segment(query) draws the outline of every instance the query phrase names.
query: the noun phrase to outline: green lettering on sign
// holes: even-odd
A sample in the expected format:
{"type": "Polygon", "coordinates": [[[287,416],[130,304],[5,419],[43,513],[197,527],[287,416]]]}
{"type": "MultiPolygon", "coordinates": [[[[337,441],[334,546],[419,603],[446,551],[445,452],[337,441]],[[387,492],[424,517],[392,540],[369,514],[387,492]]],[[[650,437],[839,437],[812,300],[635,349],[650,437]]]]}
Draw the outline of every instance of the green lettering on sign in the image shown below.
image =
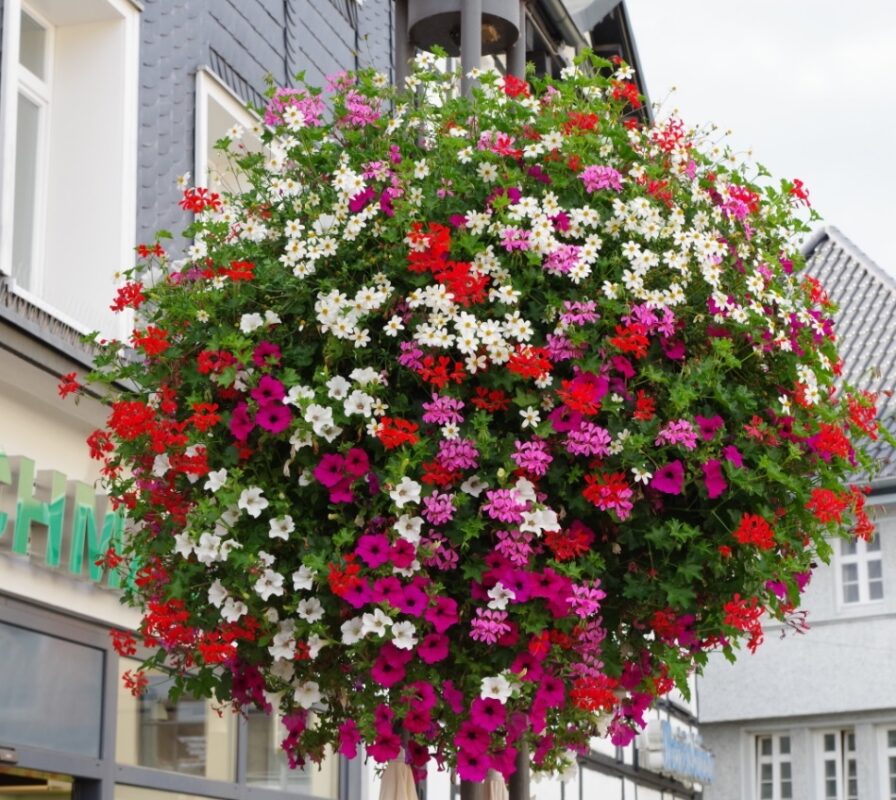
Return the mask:
{"type": "MultiPolygon", "coordinates": [[[[86,544],[88,563],[88,573],[91,580],[99,581],[103,578],[104,566],[94,563],[104,556],[110,546],[120,541],[123,527],[123,520],[118,512],[111,510],[104,514],[97,511],[95,494],[88,485],[78,482],[72,482],[74,489],[74,506],[70,536],[71,543],[69,569],[74,574],[82,574],[86,544]]],[[[113,576],[117,577],[117,572],[113,572],[113,576]]]]}

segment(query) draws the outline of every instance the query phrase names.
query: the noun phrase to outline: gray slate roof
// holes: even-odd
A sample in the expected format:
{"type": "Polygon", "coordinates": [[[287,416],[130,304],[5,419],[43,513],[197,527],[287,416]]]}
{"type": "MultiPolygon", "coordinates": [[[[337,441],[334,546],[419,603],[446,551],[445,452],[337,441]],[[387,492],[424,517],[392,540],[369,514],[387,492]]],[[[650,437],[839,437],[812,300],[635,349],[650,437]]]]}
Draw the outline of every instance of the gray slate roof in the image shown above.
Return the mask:
{"type": "MultiPolygon", "coordinates": [[[[882,269],[835,227],[826,226],[814,234],[802,249],[807,259],[808,272],[816,277],[839,308],[835,315],[838,350],[844,363],[843,380],[856,387],[879,393],[879,417],[892,431],[896,425],[896,398],[885,396],[885,392],[896,390],[896,279],[882,269]]],[[[896,483],[896,453],[888,444],[879,441],[872,450],[882,463],[881,471],[874,482],[876,488],[889,488],[896,483]]]]}

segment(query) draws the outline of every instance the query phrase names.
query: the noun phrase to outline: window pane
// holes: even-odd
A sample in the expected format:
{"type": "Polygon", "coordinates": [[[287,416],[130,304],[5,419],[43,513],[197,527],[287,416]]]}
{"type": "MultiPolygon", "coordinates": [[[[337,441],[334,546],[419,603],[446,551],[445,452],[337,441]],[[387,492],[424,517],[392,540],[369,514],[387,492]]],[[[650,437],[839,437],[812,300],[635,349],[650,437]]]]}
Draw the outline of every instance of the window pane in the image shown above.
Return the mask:
{"type": "MultiPolygon", "coordinates": [[[[846,745],[845,745],[847,752],[855,752],[855,736],[854,732],[848,732],[846,735],[846,745]]],[[[855,762],[849,762],[854,763],[855,762]]]]}
{"type": "Polygon", "coordinates": [[[36,76],[42,80],[46,80],[46,29],[30,16],[23,11],[21,17],[19,58],[21,65],[25,67],[36,76]]]}
{"type": "Polygon", "coordinates": [[[848,540],[841,540],[841,555],[847,556],[848,555],[855,555],[857,551],[857,544],[855,539],[850,539],[848,540]]]}
{"type": "MultiPolygon", "coordinates": [[[[824,734],[824,748],[825,752],[836,752],[836,734],[824,734]]],[[[826,762],[829,763],[834,763],[832,762],[826,762]]]]}
{"type": "Polygon", "coordinates": [[[870,552],[871,551],[880,551],[881,547],[880,538],[879,536],[875,535],[871,541],[866,543],[866,550],[870,552]]]}
{"type": "MultiPolygon", "coordinates": [[[[123,763],[194,775],[211,779],[229,781],[234,780],[236,717],[226,708],[219,716],[208,701],[182,697],[176,702],[168,699],[169,677],[158,674],[148,674],[148,689],[140,698],[134,698],[120,682],[118,697],[118,722],[116,736],[116,760],[123,763]]],[[[136,667],[138,663],[121,659],[122,672],[136,667]]]]}
{"type": "Polygon", "coordinates": [[[791,763],[788,761],[784,761],[780,763],[780,774],[782,780],[790,780],[792,776],[791,769],[791,763]]]}
{"type": "Polygon", "coordinates": [[[874,600],[879,600],[883,598],[883,584],[882,579],[878,581],[869,582],[869,599],[874,600]]]}
{"type": "Polygon", "coordinates": [[[855,603],[859,602],[859,589],[857,584],[853,584],[849,585],[844,585],[844,603],[855,603]]]}
{"type": "Polygon", "coordinates": [[[844,584],[858,582],[858,565],[855,563],[847,563],[842,566],[842,576],[844,584]]]}
{"type": "Polygon", "coordinates": [[[767,781],[771,781],[773,778],[773,769],[771,764],[767,763],[763,763],[761,766],[761,779],[763,782],[767,781]]]}
{"type": "MultiPolygon", "coordinates": [[[[760,752],[763,756],[772,755],[772,742],[770,737],[764,737],[759,740],[760,752]]],[[[896,737],[896,731],[892,731],[894,737],[896,737]]]]}
{"type": "Polygon", "coordinates": [[[103,690],[103,669],[104,653],[100,650],[0,622],[0,742],[7,746],[26,745],[94,757],[99,757],[103,690]]]}
{"type": "Polygon", "coordinates": [[[792,797],[792,783],[789,781],[782,781],[781,786],[781,796],[782,800],[790,800],[792,797]]]}
{"type": "Polygon", "coordinates": [[[790,749],[791,742],[789,736],[779,736],[779,754],[790,754],[790,749]]]}
{"type": "Polygon", "coordinates": [[[761,792],[760,794],[761,800],[773,800],[773,785],[770,783],[763,783],[761,786],[761,792]]]}
{"type": "Polygon", "coordinates": [[[873,580],[882,578],[882,561],[878,558],[868,561],[867,566],[869,579],[873,580]]]}
{"type": "Polygon", "coordinates": [[[825,770],[824,770],[826,778],[835,778],[837,770],[836,769],[836,762],[832,761],[825,761],[825,770]]]}
{"type": "MultiPolygon", "coordinates": [[[[888,748],[896,749],[896,730],[891,729],[887,731],[888,748]]],[[[896,772],[896,770],[893,771],[896,772]]]]}
{"type": "Polygon", "coordinates": [[[16,155],[15,159],[13,247],[12,274],[19,285],[26,289],[32,288],[33,279],[34,239],[38,145],[42,108],[23,95],[19,93],[16,132],[16,155]]]}
{"type": "Polygon", "coordinates": [[[304,769],[289,769],[285,754],[279,745],[285,731],[276,715],[268,715],[259,711],[253,711],[248,714],[248,748],[247,781],[248,785],[282,790],[334,800],[338,797],[338,758],[330,753],[324,760],[320,768],[310,762],[304,769]]]}

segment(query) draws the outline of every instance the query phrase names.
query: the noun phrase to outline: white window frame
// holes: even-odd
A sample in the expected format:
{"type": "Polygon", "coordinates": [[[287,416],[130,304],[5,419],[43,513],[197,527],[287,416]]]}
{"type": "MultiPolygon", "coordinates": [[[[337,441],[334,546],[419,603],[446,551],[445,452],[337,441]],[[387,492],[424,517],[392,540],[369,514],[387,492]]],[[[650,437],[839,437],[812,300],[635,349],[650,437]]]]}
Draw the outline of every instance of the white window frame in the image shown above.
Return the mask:
{"type": "MultiPolygon", "coordinates": [[[[31,0],[4,0],[3,9],[2,63],[0,67],[0,275],[12,277],[16,145],[16,130],[20,89],[33,102],[37,99],[46,104],[37,156],[31,276],[28,289],[11,281],[11,290],[26,301],[81,333],[88,333],[93,327],[66,314],[42,298],[47,272],[46,257],[48,192],[52,189],[49,165],[51,118],[53,111],[53,80],[56,25],[37,9],[31,0]],[[21,15],[23,11],[47,29],[46,78],[42,81],[20,64],[21,15]]],[[[124,100],[121,109],[123,124],[120,219],[109,222],[110,236],[118,235],[119,264],[123,268],[133,263],[136,232],[139,78],[140,6],[131,0],[97,0],[123,18],[126,56],[120,66],[124,100]]],[[[120,314],[115,333],[124,339],[132,325],[132,314],[120,314]]],[[[110,278],[109,302],[114,294],[114,286],[110,278]]]]}
{"type": "Polygon", "coordinates": [[[880,775],[881,797],[887,800],[896,800],[896,784],[891,785],[891,782],[896,781],[896,720],[894,722],[880,728],[879,733],[880,775]],[[890,739],[891,732],[893,736],[893,741],[891,746],[890,739]],[[893,758],[892,769],[890,763],[893,758]]]}
{"type": "Polygon", "coordinates": [[[790,800],[793,796],[793,750],[794,738],[790,731],[782,732],[757,734],[753,737],[755,796],[756,800],[790,800]],[[771,765],[772,796],[764,798],[762,794],[763,783],[762,774],[763,765],[771,765]],[[762,740],[771,740],[771,754],[763,754],[761,744],[762,740]],[[781,740],[786,738],[788,753],[781,753],[781,740]],[[789,784],[789,794],[783,791],[785,782],[789,784]],[[786,763],[787,769],[782,768],[786,763]]]}
{"type": "Polygon", "coordinates": [[[857,754],[855,740],[855,733],[853,729],[830,729],[815,732],[815,744],[816,782],[820,792],[818,796],[821,800],[858,800],[861,796],[856,782],[856,791],[850,794],[848,783],[850,776],[850,762],[855,773],[852,777],[858,782],[857,765],[857,754]],[[825,750],[827,737],[833,737],[834,750],[825,750]],[[835,792],[832,796],[828,791],[827,783],[830,779],[835,782],[835,792]],[[834,776],[828,774],[828,764],[834,764],[834,776]]]}
{"type": "Polygon", "coordinates": [[[844,610],[874,604],[884,603],[885,595],[883,588],[883,558],[880,531],[876,529],[872,542],[855,539],[855,553],[844,553],[847,540],[839,540],[835,545],[835,583],[837,595],[837,608],[844,610]],[[844,568],[848,565],[855,565],[857,573],[858,599],[847,601],[845,594],[847,584],[844,580],[844,568]],[[881,564],[881,578],[870,579],[869,574],[869,565],[872,561],[881,564]],[[882,595],[878,598],[870,598],[870,585],[872,580],[881,583],[882,595]],[[873,544],[876,549],[869,550],[869,544],[873,544]]]}
{"type": "Polygon", "coordinates": [[[196,73],[196,119],[194,145],[194,169],[193,184],[197,186],[209,186],[208,168],[209,164],[207,142],[209,129],[208,110],[209,99],[213,100],[219,105],[233,118],[233,122],[243,127],[248,138],[259,120],[246,106],[246,102],[234,92],[208,67],[202,67],[196,73]]]}

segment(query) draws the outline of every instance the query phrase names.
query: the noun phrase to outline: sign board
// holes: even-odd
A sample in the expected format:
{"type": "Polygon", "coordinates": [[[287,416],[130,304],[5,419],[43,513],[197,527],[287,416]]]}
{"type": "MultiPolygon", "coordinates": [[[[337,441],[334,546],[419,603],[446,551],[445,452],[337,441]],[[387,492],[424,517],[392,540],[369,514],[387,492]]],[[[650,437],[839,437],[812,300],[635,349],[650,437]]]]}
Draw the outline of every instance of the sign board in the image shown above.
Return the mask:
{"type": "Polygon", "coordinates": [[[661,720],[654,719],[649,722],[646,730],[641,734],[639,750],[643,765],[652,770],[689,783],[712,784],[714,769],[714,755],[704,748],[698,734],[685,728],[674,729],[669,719],[661,720]]]}

